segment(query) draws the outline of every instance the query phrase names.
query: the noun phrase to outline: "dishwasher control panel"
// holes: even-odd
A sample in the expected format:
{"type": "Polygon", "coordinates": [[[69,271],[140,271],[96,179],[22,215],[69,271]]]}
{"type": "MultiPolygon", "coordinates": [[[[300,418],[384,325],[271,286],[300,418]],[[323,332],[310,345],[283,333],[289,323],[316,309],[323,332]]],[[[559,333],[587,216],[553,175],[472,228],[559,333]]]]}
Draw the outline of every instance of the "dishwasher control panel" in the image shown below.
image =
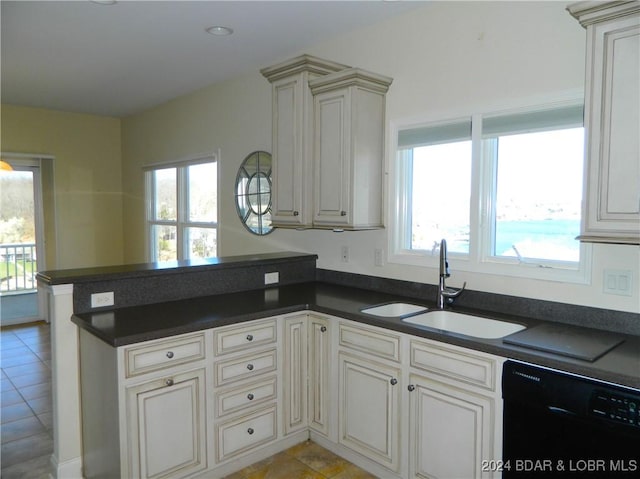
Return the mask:
{"type": "Polygon", "coordinates": [[[597,390],[593,392],[589,405],[589,412],[593,415],[614,422],[634,426],[640,429],[640,416],[639,412],[640,406],[640,395],[627,395],[615,392],[603,390],[597,390]]]}

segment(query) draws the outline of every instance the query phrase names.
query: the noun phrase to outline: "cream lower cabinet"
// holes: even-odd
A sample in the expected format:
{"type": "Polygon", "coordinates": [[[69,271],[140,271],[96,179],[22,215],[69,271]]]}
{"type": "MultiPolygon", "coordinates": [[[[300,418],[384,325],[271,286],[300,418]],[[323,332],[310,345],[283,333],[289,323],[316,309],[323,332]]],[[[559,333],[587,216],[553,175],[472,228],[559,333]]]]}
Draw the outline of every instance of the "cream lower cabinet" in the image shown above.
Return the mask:
{"type": "Polygon", "coordinates": [[[214,445],[216,464],[225,463],[271,442],[278,438],[278,414],[277,409],[278,389],[277,385],[279,328],[277,319],[272,318],[265,320],[261,320],[213,329],[214,357],[214,382],[212,390],[215,396],[214,445]]]}
{"type": "Polygon", "coordinates": [[[494,401],[489,397],[452,387],[421,376],[410,376],[410,382],[415,385],[410,397],[410,427],[411,431],[410,470],[410,478],[483,478],[481,470],[483,459],[488,457],[484,449],[492,442],[491,432],[495,418],[494,409],[494,401]]]}
{"type": "Polygon", "coordinates": [[[206,454],[205,369],[197,370],[171,375],[128,387],[125,392],[128,417],[128,437],[130,460],[130,477],[142,478],[185,477],[205,469],[207,465],[206,454]]]}
{"type": "Polygon", "coordinates": [[[315,312],[300,312],[115,348],[82,329],[80,333],[83,452],[83,473],[86,478],[154,478],[223,477],[310,437],[381,478],[491,478],[493,474],[481,470],[483,462],[501,458],[502,405],[500,383],[503,358],[315,312]]]}
{"type": "Polygon", "coordinates": [[[340,381],[339,390],[339,443],[394,471],[399,469],[399,453],[398,449],[400,417],[400,387],[398,383],[399,369],[363,358],[351,356],[341,352],[339,356],[340,381]]]}
{"type": "Polygon", "coordinates": [[[328,318],[310,313],[307,320],[308,330],[308,355],[307,372],[308,384],[307,388],[308,394],[308,410],[309,426],[312,430],[325,436],[329,436],[330,413],[328,400],[329,396],[329,384],[331,357],[331,332],[334,323],[328,318]]]}
{"type": "Polygon", "coordinates": [[[285,435],[308,426],[308,413],[307,365],[308,333],[307,314],[301,314],[291,317],[284,318],[284,358],[283,367],[285,380],[283,386],[284,429],[285,435]]]}
{"type": "Polygon", "coordinates": [[[409,379],[409,427],[410,431],[409,478],[454,478],[477,479],[493,477],[492,468],[483,466],[501,458],[502,414],[502,401],[499,385],[502,359],[494,356],[425,340],[411,340],[410,351],[411,373],[409,379]]]}
{"type": "Polygon", "coordinates": [[[396,474],[400,467],[400,422],[402,410],[402,370],[400,362],[400,335],[375,328],[363,326],[341,320],[339,327],[339,344],[338,361],[339,365],[338,404],[338,440],[340,444],[364,456],[396,474]]]}
{"type": "Polygon", "coordinates": [[[181,478],[194,475],[210,467],[207,450],[207,396],[206,331],[116,348],[110,346],[91,334],[80,330],[80,360],[82,408],[83,476],[89,478],[181,478]]]}
{"type": "Polygon", "coordinates": [[[328,404],[330,353],[330,319],[313,313],[306,313],[283,318],[284,359],[283,364],[283,397],[284,431],[285,435],[310,427],[315,431],[326,436],[329,431],[329,417],[328,404]]]}

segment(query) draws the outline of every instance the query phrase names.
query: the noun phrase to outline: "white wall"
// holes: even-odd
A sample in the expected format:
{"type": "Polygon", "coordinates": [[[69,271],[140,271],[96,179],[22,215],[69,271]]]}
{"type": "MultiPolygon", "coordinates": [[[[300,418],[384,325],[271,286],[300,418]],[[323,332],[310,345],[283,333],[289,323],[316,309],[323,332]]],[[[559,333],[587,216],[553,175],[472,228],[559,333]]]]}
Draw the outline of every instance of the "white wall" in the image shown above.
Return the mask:
{"type": "MultiPolygon", "coordinates": [[[[306,53],[391,76],[394,80],[387,97],[387,131],[391,126],[423,119],[434,119],[558,99],[584,90],[585,31],[566,11],[563,2],[437,2],[377,25],[363,29],[310,48],[292,51],[290,57],[306,53]]],[[[183,157],[212,148],[221,148],[221,208],[220,255],[229,255],[287,249],[318,253],[318,267],[435,284],[438,272],[432,269],[391,264],[375,268],[373,250],[378,247],[388,251],[388,230],[336,233],[318,230],[306,231],[277,230],[267,237],[256,237],[246,232],[237,220],[233,199],[233,184],[238,166],[246,155],[257,149],[271,150],[270,86],[257,70],[233,81],[212,86],[123,121],[123,171],[125,198],[125,258],[128,262],[145,260],[141,248],[144,233],[141,227],[143,217],[141,166],[183,157]],[[349,245],[351,253],[349,264],[340,262],[340,248],[349,245]]],[[[453,263],[452,286],[467,281],[470,289],[627,311],[640,312],[640,302],[637,285],[640,267],[640,248],[633,246],[596,245],[593,249],[592,281],[586,285],[507,278],[495,275],[457,272],[453,263]],[[604,268],[633,270],[636,293],[630,297],[606,295],[601,291],[604,268]]],[[[387,161],[395,154],[389,146],[387,161]]],[[[388,133],[387,144],[394,143],[388,133]]]]}

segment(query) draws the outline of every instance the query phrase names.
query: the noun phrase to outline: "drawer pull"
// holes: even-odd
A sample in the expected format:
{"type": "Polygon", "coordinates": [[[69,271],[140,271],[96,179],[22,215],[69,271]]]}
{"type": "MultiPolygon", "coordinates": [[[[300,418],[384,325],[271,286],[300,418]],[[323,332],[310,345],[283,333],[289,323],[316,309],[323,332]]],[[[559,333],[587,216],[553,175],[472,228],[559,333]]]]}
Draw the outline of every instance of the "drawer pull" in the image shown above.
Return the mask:
{"type": "Polygon", "coordinates": [[[251,342],[253,339],[253,335],[249,334],[246,337],[247,341],[251,342]]]}
{"type": "Polygon", "coordinates": [[[174,353],[172,351],[168,351],[166,354],[166,357],[170,359],[172,359],[174,357],[174,353]]]}
{"type": "Polygon", "coordinates": [[[249,428],[247,431],[248,434],[251,435],[254,433],[254,429],[253,428],[249,428]]]}
{"type": "Polygon", "coordinates": [[[299,216],[299,211],[293,211],[293,216],[299,216]]]}
{"type": "Polygon", "coordinates": [[[347,212],[343,210],[343,211],[340,212],[341,217],[342,216],[346,216],[347,214],[347,212]]]}
{"type": "Polygon", "coordinates": [[[250,400],[250,401],[254,399],[254,394],[250,393],[247,396],[248,400],[250,400]]]}
{"type": "Polygon", "coordinates": [[[326,326],[322,326],[320,329],[321,333],[322,331],[323,333],[327,331],[327,327],[326,326]]]}
{"type": "Polygon", "coordinates": [[[393,386],[395,386],[398,382],[396,378],[392,378],[390,381],[390,384],[393,386]]]}
{"type": "Polygon", "coordinates": [[[408,389],[409,392],[413,392],[415,389],[415,385],[408,385],[407,389],[408,389]]]}
{"type": "Polygon", "coordinates": [[[170,378],[165,381],[165,385],[169,387],[174,385],[174,380],[171,378],[170,378]]]}
{"type": "Polygon", "coordinates": [[[248,364],[247,367],[248,370],[251,371],[254,369],[254,368],[253,364],[248,364]]]}

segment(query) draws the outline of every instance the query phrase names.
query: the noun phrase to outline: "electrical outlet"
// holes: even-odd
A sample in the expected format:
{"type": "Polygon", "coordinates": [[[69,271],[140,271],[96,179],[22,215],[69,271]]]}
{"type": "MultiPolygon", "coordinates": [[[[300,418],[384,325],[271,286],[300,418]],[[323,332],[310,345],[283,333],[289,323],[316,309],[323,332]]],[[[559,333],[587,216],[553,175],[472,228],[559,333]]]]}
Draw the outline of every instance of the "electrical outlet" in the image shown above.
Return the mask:
{"type": "Polygon", "coordinates": [[[344,263],[348,263],[349,261],[349,247],[347,246],[342,246],[341,249],[341,261],[344,263]]]}
{"type": "Polygon", "coordinates": [[[265,285],[274,284],[279,282],[279,272],[272,272],[268,273],[265,273],[264,278],[264,283],[265,285]]]}
{"type": "Polygon", "coordinates": [[[374,265],[377,267],[382,267],[383,265],[383,249],[381,248],[378,248],[374,249],[374,265]]]}
{"type": "Polygon", "coordinates": [[[112,306],[114,305],[114,292],[103,292],[101,293],[97,293],[91,294],[91,308],[98,308],[112,306]]]}

